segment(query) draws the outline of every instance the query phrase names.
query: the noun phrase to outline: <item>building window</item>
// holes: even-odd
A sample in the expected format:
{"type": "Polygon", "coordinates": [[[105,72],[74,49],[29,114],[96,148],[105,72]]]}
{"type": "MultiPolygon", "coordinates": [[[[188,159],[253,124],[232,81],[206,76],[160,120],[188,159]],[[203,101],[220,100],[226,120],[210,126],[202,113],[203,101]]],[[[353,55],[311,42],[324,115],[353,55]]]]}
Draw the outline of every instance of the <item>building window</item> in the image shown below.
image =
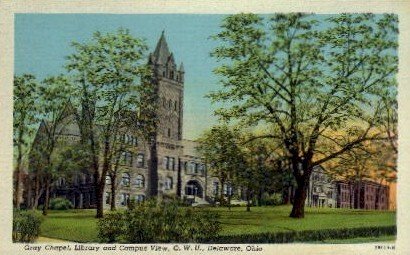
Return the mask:
{"type": "Polygon", "coordinates": [[[144,154],[141,153],[137,155],[137,167],[142,168],[144,165],[144,154]]]}
{"type": "Polygon", "coordinates": [[[170,157],[169,160],[169,164],[170,164],[169,168],[166,169],[175,170],[175,159],[172,157],[170,157]]]}
{"type": "Polygon", "coordinates": [[[168,137],[171,137],[171,129],[169,128],[168,127],[167,132],[168,137]]]}
{"type": "Polygon", "coordinates": [[[106,204],[110,204],[111,202],[111,193],[107,192],[105,194],[105,202],[106,204]]]}
{"type": "Polygon", "coordinates": [[[123,153],[122,151],[121,158],[121,163],[128,166],[132,166],[133,159],[132,154],[131,152],[124,151],[123,153]]]}
{"type": "Polygon", "coordinates": [[[171,109],[172,102],[171,98],[168,102],[168,108],[171,109]]]}
{"type": "Polygon", "coordinates": [[[162,100],[163,107],[165,108],[166,106],[166,99],[164,97],[162,100]]]}
{"type": "Polygon", "coordinates": [[[128,205],[129,203],[130,195],[127,193],[122,193],[121,196],[121,205],[124,206],[128,205]]]}
{"type": "Polygon", "coordinates": [[[169,157],[164,157],[163,164],[163,168],[165,169],[169,169],[169,157]]]}
{"type": "Polygon", "coordinates": [[[129,173],[123,173],[122,176],[121,184],[124,186],[128,187],[130,184],[130,177],[129,173]]]}
{"type": "Polygon", "coordinates": [[[189,173],[195,173],[195,171],[196,163],[194,162],[190,162],[189,167],[189,173]]]}
{"type": "Polygon", "coordinates": [[[138,194],[135,198],[138,203],[140,203],[144,201],[145,200],[145,196],[141,194],[138,194]]]}
{"type": "Polygon", "coordinates": [[[140,188],[144,187],[144,177],[141,175],[137,175],[136,180],[136,187],[140,188]]]}
{"type": "Polygon", "coordinates": [[[175,101],[174,104],[174,110],[177,111],[177,101],[175,101]]]}
{"type": "Polygon", "coordinates": [[[219,183],[216,181],[214,181],[213,184],[213,189],[212,190],[214,195],[218,195],[219,191],[219,183]]]}
{"type": "Polygon", "coordinates": [[[112,184],[111,183],[111,179],[109,175],[106,175],[105,179],[105,183],[108,185],[112,184]]]}
{"type": "Polygon", "coordinates": [[[171,177],[167,177],[165,180],[165,190],[171,190],[173,185],[172,180],[172,178],[171,177]]]}

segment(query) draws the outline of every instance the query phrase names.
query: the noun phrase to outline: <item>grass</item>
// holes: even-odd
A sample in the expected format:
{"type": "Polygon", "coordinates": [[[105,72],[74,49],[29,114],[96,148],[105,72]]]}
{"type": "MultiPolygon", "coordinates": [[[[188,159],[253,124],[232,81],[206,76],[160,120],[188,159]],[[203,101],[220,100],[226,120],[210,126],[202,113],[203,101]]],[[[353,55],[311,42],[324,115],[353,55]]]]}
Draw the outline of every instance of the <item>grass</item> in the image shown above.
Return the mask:
{"type": "MultiPolygon", "coordinates": [[[[319,208],[306,208],[305,218],[301,219],[293,219],[288,217],[291,208],[288,206],[279,206],[275,207],[252,207],[250,212],[246,212],[244,207],[233,207],[229,212],[227,208],[210,208],[219,212],[221,216],[222,228],[221,235],[231,235],[247,233],[281,232],[292,231],[324,229],[349,228],[361,227],[384,226],[391,226],[396,224],[396,216],[395,212],[357,210],[345,209],[319,208]]],[[[49,215],[45,217],[41,227],[41,236],[79,242],[98,242],[97,231],[97,219],[94,218],[95,210],[71,210],[67,211],[50,211],[49,215]]],[[[374,239],[368,238],[360,238],[341,240],[338,241],[350,241],[347,243],[381,241],[390,241],[395,239],[395,237],[389,236],[374,239]]],[[[331,240],[332,241],[337,242],[337,240],[331,240]]]]}

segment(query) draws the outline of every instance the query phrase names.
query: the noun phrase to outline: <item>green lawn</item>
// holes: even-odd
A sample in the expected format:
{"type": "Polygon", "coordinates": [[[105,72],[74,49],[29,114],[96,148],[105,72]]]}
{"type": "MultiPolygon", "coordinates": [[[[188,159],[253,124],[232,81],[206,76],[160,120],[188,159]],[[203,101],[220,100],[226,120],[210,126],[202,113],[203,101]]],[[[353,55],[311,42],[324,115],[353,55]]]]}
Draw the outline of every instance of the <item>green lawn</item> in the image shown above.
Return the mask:
{"type": "MultiPolygon", "coordinates": [[[[391,226],[396,224],[396,212],[366,211],[360,210],[321,208],[306,208],[305,219],[293,219],[288,217],[291,208],[288,206],[278,206],[276,207],[252,207],[250,212],[246,212],[244,207],[233,207],[229,212],[227,208],[210,208],[221,213],[222,230],[221,235],[227,235],[247,233],[281,232],[290,231],[323,229],[346,228],[381,226],[391,226]]],[[[44,217],[41,227],[41,236],[81,242],[98,242],[96,224],[97,220],[94,218],[95,210],[72,210],[68,211],[51,211],[47,217],[44,217]]],[[[395,239],[389,235],[388,237],[381,237],[377,239],[379,241],[395,239]]],[[[361,240],[352,240],[352,242],[366,242],[369,238],[361,240]]]]}

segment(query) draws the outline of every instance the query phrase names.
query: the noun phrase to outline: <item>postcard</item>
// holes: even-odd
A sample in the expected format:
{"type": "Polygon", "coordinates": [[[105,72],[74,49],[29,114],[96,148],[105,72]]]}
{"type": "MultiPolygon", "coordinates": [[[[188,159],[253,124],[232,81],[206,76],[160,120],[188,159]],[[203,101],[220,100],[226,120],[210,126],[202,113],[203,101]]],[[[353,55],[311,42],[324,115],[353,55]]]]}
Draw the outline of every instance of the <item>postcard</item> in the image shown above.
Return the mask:
{"type": "Polygon", "coordinates": [[[0,3],[1,11],[1,141],[1,251],[15,254],[238,254],[407,254],[410,250],[408,243],[408,173],[406,169],[410,137],[407,129],[409,48],[408,39],[410,5],[400,1],[105,1],[96,2],[18,1],[0,3]]]}

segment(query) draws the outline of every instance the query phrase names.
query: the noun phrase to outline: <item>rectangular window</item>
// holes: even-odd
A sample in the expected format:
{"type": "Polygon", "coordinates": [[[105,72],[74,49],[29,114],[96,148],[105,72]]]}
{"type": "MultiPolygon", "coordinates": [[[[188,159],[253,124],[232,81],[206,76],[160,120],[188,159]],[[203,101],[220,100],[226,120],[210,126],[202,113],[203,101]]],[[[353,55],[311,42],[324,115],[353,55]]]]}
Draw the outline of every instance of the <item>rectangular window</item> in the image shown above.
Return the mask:
{"type": "Polygon", "coordinates": [[[171,170],[175,170],[175,161],[174,163],[175,159],[172,157],[170,157],[169,160],[170,167],[168,168],[171,170]]]}
{"type": "Polygon", "coordinates": [[[169,157],[164,157],[163,166],[164,169],[169,169],[169,157]]]}
{"type": "Polygon", "coordinates": [[[105,194],[105,201],[107,202],[105,202],[107,205],[111,203],[111,193],[107,192],[105,194]]]}
{"type": "Polygon", "coordinates": [[[122,193],[121,198],[121,204],[122,206],[126,206],[129,202],[130,195],[126,193],[122,193]]]}
{"type": "Polygon", "coordinates": [[[144,165],[144,154],[140,153],[139,155],[138,153],[137,160],[137,167],[142,168],[144,165]]]}

